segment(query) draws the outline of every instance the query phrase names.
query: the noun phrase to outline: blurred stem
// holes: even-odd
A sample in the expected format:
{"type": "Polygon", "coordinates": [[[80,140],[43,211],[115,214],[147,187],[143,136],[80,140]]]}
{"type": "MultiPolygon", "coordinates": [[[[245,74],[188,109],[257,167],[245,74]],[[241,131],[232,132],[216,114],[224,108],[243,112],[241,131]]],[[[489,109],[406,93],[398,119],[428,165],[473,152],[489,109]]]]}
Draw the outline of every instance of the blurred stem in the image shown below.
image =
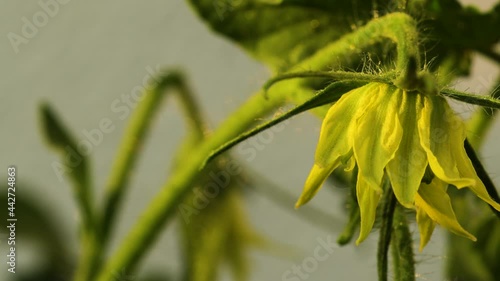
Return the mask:
{"type": "Polygon", "coordinates": [[[384,194],[383,205],[383,212],[381,217],[382,223],[380,230],[380,234],[378,246],[377,260],[378,276],[379,281],[388,281],[387,271],[388,273],[388,252],[391,239],[394,212],[397,202],[391,186],[388,184],[386,184],[386,190],[384,194]]]}
{"type": "MultiPolygon", "coordinates": [[[[498,110],[494,109],[479,107],[470,120],[467,125],[468,133],[468,139],[471,145],[476,149],[478,149],[482,146],[488,131],[491,127],[494,120],[497,114],[498,110]]],[[[491,91],[491,97],[495,99],[500,98],[500,75],[496,82],[491,91]]]]}
{"type": "Polygon", "coordinates": [[[404,211],[398,206],[394,213],[393,229],[392,252],[393,257],[395,281],[415,281],[415,262],[414,258],[412,237],[410,231],[404,211]]]}
{"type": "Polygon", "coordinates": [[[199,172],[199,168],[207,156],[211,151],[224,143],[229,139],[233,138],[243,131],[256,120],[283,103],[284,95],[275,95],[266,101],[260,92],[245,104],[234,114],[224,122],[221,126],[215,133],[196,149],[192,153],[190,159],[183,159],[183,164],[181,169],[177,169],[171,176],[168,182],[148,206],[140,219],[105,266],[98,276],[98,281],[109,281],[113,277],[112,274],[118,270],[124,270],[127,272],[132,272],[144,254],[150,247],[153,242],[159,234],[165,222],[174,215],[178,204],[191,189],[190,188],[196,179],[199,172]]]}
{"type": "MultiPolygon", "coordinates": [[[[119,210],[124,197],[126,193],[130,176],[136,162],[142,145],[147,135],[153,119],[153,115],[157,112],[165,95],[164,92],[168,87],[176,87],[180,94],[182,104],[188,114],[191,126],[196,127],[201,126],[201,118],[199,114],[190,92],[184,81],[183,75],[177,71],[172,71],[162,76],[154,77],[154,81],[149,81],[155,85],[147,86],[143,100],[139,102],[136,109],[131,117],[121,145],[118,151],[117,157],[106,189],[106,199],[104,207],[104,213],[98,226],[98,232],[93,236],[86,236],[84,242],[86,251],[84,251],[81,264],[79,267],[76,280],[91,280],[98,270],[116,219],[116,215],[119,210]]],[[[192,130],[197,133],[197,137],[203,133],[203,130],[192,130]]]]}
{"type": "Polygon", "coordinates": [[[124,195],[126,191],[131,173],[135,165],[142,144],[147,135],[150,126],[152,122],[154,113],[156,113],[164,96],[165,87],[173,85],[177,85],[181,77],[180,73],[172,72],[163,77],[159,77],[160,81],[157,85],[150,87],[144,94],[144,99],[138,105],[130,119],[129,124],[125,131],[123,140],[118,150],[117,156],[109,178],[105,193],[106,194],[104,216],[102,221],[101,239],[104,245],[110,235],[110,231],[114,224],[116,213],[119,209],[124,195]]]}
{"type": "Polygon", "coordinates": [[[65,127],[61,120],[48,104],[42,104],[41,109],[42,119],[45,135],[50,144],[60,151],[63,156],[62,158],[67,167],[72,167],[68,171],[73,184],[73,192],[82,221],[81,223],[80,250],[82,253],[78,262],[78,269],[75,275],[76,280],[86,280],[89,270],[92,265],[91,259],[94,249],[90,246],[97,234],[98,228],[94,211],[94,203],[92,191],[93,191],[88,157],[80,152],[80,150],[75,139],[65,127]],[[78,163],[73,163],[71,158],[79,159],[78,163]],[[74,155],[70,157],[68,149],[72,150],[74,155]]]}
{"type": "Polygon", "coordinates": [[[204,134],[207,132],[208,128],[203,120],[200,108],[196,102],[193,94],[189,86],[185,77],[181,77],[183,78],[178,80],[177,89],[181,103],[181,104],[184,109],[186,118],[188,121],[188,126],[190,127],[190,131],[200,140],[204,138],[204,134]]]}

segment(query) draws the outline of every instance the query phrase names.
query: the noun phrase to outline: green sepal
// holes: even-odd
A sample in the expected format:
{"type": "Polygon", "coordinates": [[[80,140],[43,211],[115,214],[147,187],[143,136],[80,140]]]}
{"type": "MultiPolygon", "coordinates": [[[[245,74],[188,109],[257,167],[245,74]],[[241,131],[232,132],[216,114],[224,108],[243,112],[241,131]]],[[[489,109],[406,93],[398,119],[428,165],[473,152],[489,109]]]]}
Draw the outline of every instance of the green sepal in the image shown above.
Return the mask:
{"type": "Polygon", "coordinates": [[[451,89],[443,89],[439,92],[443,95],[453,99],[461,101],[467,103],[481,106],[489,108],[500,109],[500,100],[489,96],[485,96],[473,94],[469,94],[451,89]]]}
{"type": "Polygon", "coordinates": [[[242,134],[221,146],[209,155],[200,168],[202,168],[213,159],[236,145],[249,138],[277,124],[305,111],[337,101],[345,93],[353,89],[363,86],[367,82],[351,81],[343,81],[337,82],[331,84],[307,101],[284,114],[276,118],[262,124],[247,132],[242,134]]]}

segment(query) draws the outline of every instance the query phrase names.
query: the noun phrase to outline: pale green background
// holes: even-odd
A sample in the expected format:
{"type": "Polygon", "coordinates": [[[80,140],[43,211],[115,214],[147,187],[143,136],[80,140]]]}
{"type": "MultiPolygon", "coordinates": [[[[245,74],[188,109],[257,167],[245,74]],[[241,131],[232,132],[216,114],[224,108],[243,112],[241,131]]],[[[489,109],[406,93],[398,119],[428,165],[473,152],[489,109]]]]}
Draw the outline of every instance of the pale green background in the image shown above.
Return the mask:
{"type": "MultiPolygon", "coordinates": [[[[269,77],[268,71],[229,42],[211,33],[181,0],[127,1],[72,1],[59,7],[58,13],[27,43],[19,46],[19,53],[15,53],[7,37],[8,32],[21,33],[22,17],[30,18],[41,9],[36,1],[1,0],[0,19],[0,97],[0,179],[5,180],[5,169],[10,163],[18,166],[19,181],[31,183],[34,189],[18,188],[17,199],[38,198],[59,224],[73,252],[77,250],[77,215],[68,184],[58,180],[51,167],[52,162],[58,160],[58,156],[47,148],[40,137],[37,116],[37,105],[46,100],[57,110],[79,139],[83,139],[82,130],[96,129],[102,118],[111,118],[116,127],[113,132],[104,136],[104,141],[93,149],[91,157],[97,187],[100,194],[126,123],[120,120],[110,108],[111,103],[123,94],[129,94],[134,87],[140,85],[147,74],[146,67],[165,67],[180,66],[187,73],[199,99],[212,124],[218,124],[269,77]]],[[[258,231],[270,239],[290,245],[301,251],[291,259],[281,258],[277,252],[253,251],[251,259],[253,272],[250,280],[281,280],[282,273],[312,254],[317,238],[327,238],[328,233],[296,218],[292,210],[284,211],[260,196],[250,195],[246,203],[253,224],[258,231]]],[[[127,206],[121,215],[113,247],[117,244],[168,176],[169,162],[184,133],[177,103],[172,99],[168,99],[155,123],[151,136],[146,144],[133,179],[131,191],[127,198],[127,206]]],[[[298,196],[311,165],[319,130],[320,122],[307,114],[294,119],[248,164],[240,154],[242,161],[271,178],[276,183],[288,189],[291,194],[298,196]]],[[[374,234],[360,247],[339,248],[310,275],[309,280],[376,280],[375,243],[378,235],[374,234]]],[[[143,271],[150,270],[177,272],[179,268],[178,248],[175,233],[176,225],[171,223],[143,264],[143,271]]],[[[419,280],[443,280],[440,264],[447,258],[442,254],[443,242],[438,232],[423,253],[417,255],[419,280]]],[[[483,60],[474,62],[474,78],[460,84],[459,88],[483,93],[499,71],[483,60]]],[[[338,217],[332,224],[330,234],[336,237],[344,219],[341,210],[341,200],[325,188],[311,203],[338,217]]],[[[496,122],[496,130],[489,137],[483,154],[489,172],[496,181],[500,172],[498,142],[500,127],[496,122]]],[[[26,243],[18,243],[18,272],[34,267],[45,255],[26,243]]],[[[10,280],[5,262],[5,249],[1,247],[0,280],[10,280]]],[[[466,117],[472,109],[471,105],[458,108],[466,117]]],[[[482,8],[490,6],[495,1],[482,1],[482,8]]],[[[5,247],[4,234],[0,246],[5,247]]],[[[0,206],[3,213],[8,206],[0,206]]]]}

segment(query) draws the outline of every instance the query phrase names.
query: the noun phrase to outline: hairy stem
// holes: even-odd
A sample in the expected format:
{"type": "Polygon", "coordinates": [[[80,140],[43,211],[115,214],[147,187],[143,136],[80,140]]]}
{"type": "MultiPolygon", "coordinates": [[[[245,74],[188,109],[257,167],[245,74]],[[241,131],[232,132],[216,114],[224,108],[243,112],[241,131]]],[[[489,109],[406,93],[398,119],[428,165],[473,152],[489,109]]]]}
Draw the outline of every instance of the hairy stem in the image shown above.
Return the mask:
{"type": "Polygon", "coordinates": [[[395,281],[415,281],[415,263],[413,251],[413,243],[406,217],[402,209],[398,207],[395,211],[393,225],[393,239],[391,244],[392,250],[392,257],[393,257],[395,281]]]}
{"type": "Polygon", "coordinates": [[[382,223],[380,230],[380,234],[378,246],[377,260],[378,278],[379,281],[388,281],[388,274],[387,276],[388,269],[388,252],[391,239],[393,220],[394,211],[397,203],[396,198],[391,187],[388,185],[384,195],[383,206],[383,212],[381,217],[382,223]]]}
{"type": "Polygon", "coordinates": [[[362,51],[368,47],[384,40],[389,39],[397,45],[397,51],[396,72],[400,77],[396,79],[400,87],[405,88],[414,88],[418,81],[416,81],[416,73],[420,67],[420,56],[418,46],[418,31],[416,22],[410,15],[400,12],[396,12],[373,20],[361,27],[355,32],[343,36],[343,37],[320,50],[308,59],[292,68],[289,72],[297,72],[312,68],[304,68],[304,64],[320,66],[313,69],[317,70],[323,70],[330,68],[347,64],[350,57],[345,54],[357,53],[361,55],[362,51]],[[412,70],[411,74],[408,70],[412,70]]]}

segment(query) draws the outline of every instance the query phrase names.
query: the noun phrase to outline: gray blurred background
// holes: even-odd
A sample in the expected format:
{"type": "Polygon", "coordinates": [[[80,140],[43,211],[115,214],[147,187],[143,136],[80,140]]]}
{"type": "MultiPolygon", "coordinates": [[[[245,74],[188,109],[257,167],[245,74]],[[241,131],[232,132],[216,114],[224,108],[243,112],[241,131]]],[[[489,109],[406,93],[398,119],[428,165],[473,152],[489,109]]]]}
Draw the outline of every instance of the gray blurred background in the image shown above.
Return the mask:
{"type": "MultiPolygon", "coordinates": [[[[24,17],[30,19],[41,9],[37,1],[1,0],[0,51],[0,180],[6,180],[6,166],[13,164],[18,167],[18,181],[30,186],[18,186],[17,199],[36,198],[57,223],[66,238],[65,242],[76,255],[78,248],[77,232],[78,218],[68,181],[59,181],[51,166],[59,155],[48,149],[40,135],[37,110],[42,100],[52,105],[78,139],[84,139],[83,130],[97,129],[100,119],[111,118],[115,127],[91,152],[92,172],[95,177],[96,194],[100,197],[127,120],[120,120],[110,107],[114,100],[132,91],[149,74],[148,69],[180,67],[186,72],[204,110],[214,127],[250,96],[269,76],[269,71],[231,43],[211,33],[182,0],[122,1],[85,1],[69,0],[27,41],[14,48],[7,36],[11,31],[20,35],[24,17]]],[[[328,232],[297,218],[291,204],[289,210],[277,207],[261,195],[250,194],[245,204],[253,225],[265,237],[293,247],[299,252],[287,259],[280,252],[255,250],[251,255],[252,271],[251,280],[282,280],[282,273],[312,254],[318,238],[327,239],[329,234],[335,239],[345,220],[339,196],[325,187],[311,203],[335,217],[328,232]]],[[[167,178],[171,159],[184,134],[179,108],[175,99],[167,99],[145,145],[133,179],[111,248],[114,249],[167,178]]],[[[273,140],[249,162],[235,150],[233,155],[298,197],[313,161],[313,156],[321,122],[306,113],[290,122],[284,131],[275,134],[273,140]]],[[[376,280],[375,252],[378,234],[373,234],[362,245],[339,248],[309,276],[307,280],[376,280]]],[[[139,274],[150,271],[178,273],[180,267],[178,242],[175,231],[178,226],[170,224],[146,259],[139,274]]],[[[419,280],[443,280],[441,266],[446,257],[443,252],[443,235],[439,230],[424,251],[417,256],[419,280]]],[[[456,87],[474,92],[485,92],[498,74],[498,69],[479,56],[473,64],[473,78],[457,82],[456,87]]],[[[500,185],[500,151],[497,144],[500,137],[500,127],[497,121],[487,140],[483,154],[488,171],[500,185]]],[[[37,246],[21,240],[18,244],[18,273],[37,266],[44,255],[37,246]]],[[[7,272],[6,257],[5,228],[0,226],[0,280],[11,280],[11,274],[7,272]]],[[[469,1],[462,3],[475,3],[484,10],[496,1],[469,1]]],[[[470,106],[461,106],[456,109],[466,118],[474,108],[470,106]]],[[[8,206],[0,206],[3,213],[8,206]]],[[[230,279],[226,272],[224,279],[230,279]]]]}

